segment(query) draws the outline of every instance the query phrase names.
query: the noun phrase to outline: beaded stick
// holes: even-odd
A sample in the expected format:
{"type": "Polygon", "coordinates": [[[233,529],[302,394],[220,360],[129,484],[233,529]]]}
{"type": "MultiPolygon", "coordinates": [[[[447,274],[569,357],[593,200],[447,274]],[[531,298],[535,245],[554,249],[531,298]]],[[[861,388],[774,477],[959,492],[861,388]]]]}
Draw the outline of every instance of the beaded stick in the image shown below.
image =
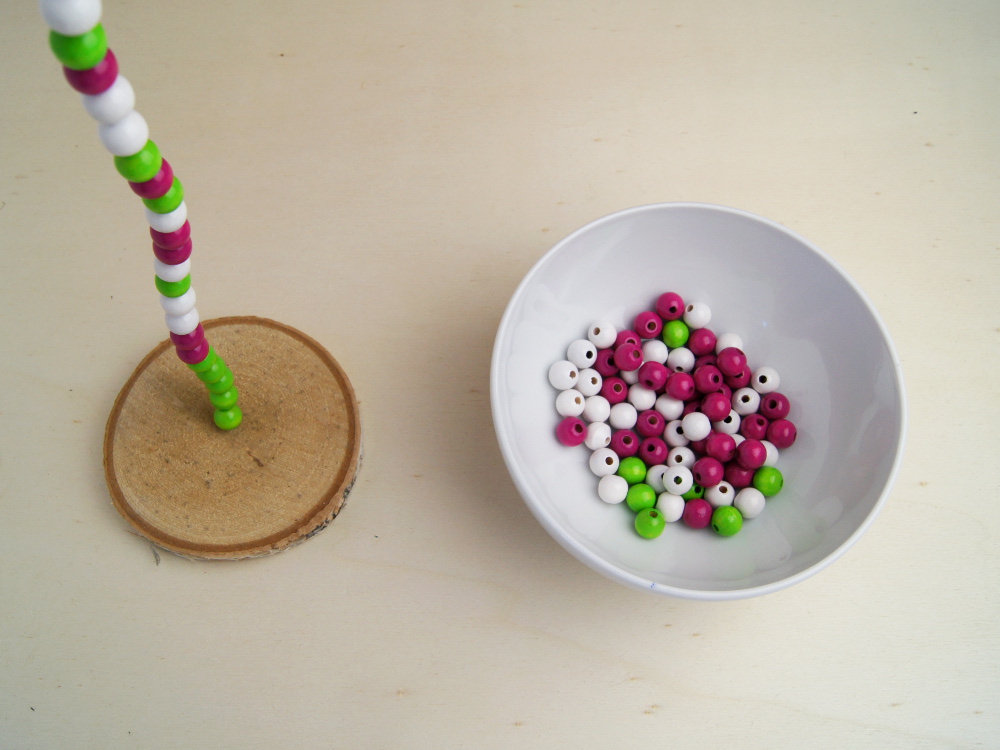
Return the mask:
{"type": "Polygon", "coordinates": [[[101,0],[40,0],[40,10],[50,29],[49,40],[50,48],[63,67],[64,74],[71,87],[82,94],[84,108],[98,123],[98,134],[103,145],[114,157],[115,167],[142,200],[153,243],[155,281],[171,340],[178,356],[207,387],[216,425],[223,430],[235,429],[242,420],[238,390],[234,384],[233,373],[208,342],[195,305],[196,299],[190,276],[191,234],[182,184],[149,136],[148,124],[134,108],[135,94],[129,81],[119,74],[117,61],[107,42],[106,34],[100,22],[102,11],[101,0]]]}

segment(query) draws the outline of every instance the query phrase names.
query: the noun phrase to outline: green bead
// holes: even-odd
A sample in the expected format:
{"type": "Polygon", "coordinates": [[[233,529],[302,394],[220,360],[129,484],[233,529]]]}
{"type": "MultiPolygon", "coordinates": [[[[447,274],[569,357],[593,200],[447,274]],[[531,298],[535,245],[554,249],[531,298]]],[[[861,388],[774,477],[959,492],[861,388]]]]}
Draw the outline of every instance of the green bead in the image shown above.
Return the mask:
{"type": "Polygon", "coordinates": [[[164,214],[169,213],[177,209],[180,205],[184,198],[184,192],[182,184],[178,178],[174,177],[171,187],[164,195],[158,198],[143,198],[142,201],[153,213],[164,214]]]}
{"type": "Polygon", "coordinates": [[[154,275],[156,289],[164,296],[169,297],[179,297],[188,291],[191,286],[191,276],[189,274],[182,279],[176,282],[167,282],[154,275]]]}
{"type": "Polygon", "coordinates": [[[224,411],[229,409],[237,404],[239,396],[239,391],[234,385],[230,389],[222,393],[210,392],[209,399],[215,409],[224,411]]]}
{"type": "Polygon", "coordinates": [[[656,503],[657,498],[655,490],[650,486],[641,482],[633,485],[629,488],[626,497],[626,502],[630,508],[635,512],[654,507],[656,503]]]}
{"type": "Polygon", "coordinates": [[[646,508],[639,511],[636,516],[634,524],[636,530],[639,535],[647,539],[652,539],[661,535],[666,527],[666,521],[660,512],[654,508],[646,508]]]}
{"type": "Polygon", "coordinates": [[[682,499],[688,500],[692,499],[703,498],[705,493],[705,488],[702,486],[697,484],[693,484],[691,489],[681,495],[682,499]]]}
{"type": "Polygon", "coordinates": [[[138,152],[129,156],[114,156],[115,167],[121,176],[131,182],[141,183],[149,180],[156,176],[162,167],[162,157],[157,145],[152,140],[148,140],[144,147],[138,152]]]}
{"type": "Polygon", "coordinates": [[[241,409],[237,406],[227,410],[216,410],[214,413],[214,419],[216,426],[223,430],[232,430],[239,426],[242,420],[243,415],[241,409]]]}
{"type": "Polygon", "coordinates": [[[770,497],[776,495],[783,488],[783,477],[781,473],[777,468],[765,466],[760,468],[754,473],[753,482],[753,486],[758,490],[766,497],[770,497]]]}
{"type": "Polygon", "coordinates": [[[684,346],[687,342],[689,337],[689,328],[683,320],[678,319],[666,322],[663,328],[661,336],[664,343],[671,349],[684,346]]]}
{"type": "Polygon", "coordinates": [[[55,56],[64,66],[73,70],[88,70],[98,65],[104,58],[107,52],[108,46],[106,35],[102,25],[98,23],[95,27],[81,35],[75,36],[65,36],[54,31],[50,31],[49,38],[50,47],[55,56]]]}
{"type": "Polygon", "coordinates": [[[218,382],[229,369],[221,359],[217,357],[212,365],[204,371],[195,372],[198,378],[207,385],[218,382]]]}
{"type": "Polygon", "coordinates": [[[620,461],[619,467],[616,473],[625,479],[629,485],[634,485],[643,481],[646,475],[647,468],[642,460],[634,456],[625,458],[620,461]]]}
{"type": "Polygon", "coordinates": [[[227,367],[226,367],[222,377],[217,381],[206,384],[211,394],[223,394],[227,392],[233,387],[234,379],[232,371],[227,367]]]}
{"type": "Polygon", "coordinates": [[[209,351],[204,360],[200,362],[192,364],[188,364],[188,367],[197,374],[199,374],[208,370],[220,359],[212,347],[210,345],[209,351]]]}
{"type": "Polygon", "coordinates": [[[721,536],[727,537],[732,536],[739,532],[742,528],[743,518],[739,510],[732,506],[727,505],[716,508],[712,515],[711,524],[712,528],[721,536]]]}

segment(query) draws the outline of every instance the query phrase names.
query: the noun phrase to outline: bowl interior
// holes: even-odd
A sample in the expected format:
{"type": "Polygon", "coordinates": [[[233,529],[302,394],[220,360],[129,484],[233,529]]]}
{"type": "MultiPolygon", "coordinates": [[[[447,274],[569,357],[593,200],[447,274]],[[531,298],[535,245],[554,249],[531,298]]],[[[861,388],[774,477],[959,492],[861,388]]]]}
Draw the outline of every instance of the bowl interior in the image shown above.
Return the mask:
{"type": "Polygon", "coordinates": [[[821,569],[848,548],[874,518],[898,469],[906,426],[900,369],[892,345],[875,311],[852,281],[821,251],[777,224],[738,210],[700,204],[662,204],[629,209],[595,221],[559,242],[529,272],[511,299],[496,336],[491,375],[491,396],[496,432],[508,469],[527,505],[550,534],[583,563],[627,585],[693,598],[721,599],[755,595],[787,586],[821,569]],[[547,370],[594,321],[606,318],[622,329],[667,290],[711,306],[710,329],[741,335],[751,368],[767,365],[777,369],[799,433],[796,444],[782,453],[777,464],[786,478],[784,488],[737,536],[725,538],[672,523],[657,540],[643,540],[632,529],[633,513],[624,505],[607,505],[598,499],[586,447],[568,448],[555,441],[555,392],[547,381],[547,370]]]}

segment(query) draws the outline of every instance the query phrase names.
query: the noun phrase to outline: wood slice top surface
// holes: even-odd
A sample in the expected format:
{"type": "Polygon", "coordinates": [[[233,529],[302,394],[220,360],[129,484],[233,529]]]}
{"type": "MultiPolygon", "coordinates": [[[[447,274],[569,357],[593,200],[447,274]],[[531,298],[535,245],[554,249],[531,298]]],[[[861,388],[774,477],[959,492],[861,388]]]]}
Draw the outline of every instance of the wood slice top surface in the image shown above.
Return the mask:
{"type": "Polygon", "coordinates": [[[264,318],[232,317],[202,322],[209,342],[232,369],[244,416],[241,426],[229,432],[216,428],[206,386],[178,359],[169,339],[160,343],[138,366],[117,398],[108,421],[104,445],[105,474],[115,507],[140,534],[164,549],[184,556],[205,559],[236,559],[261,556],[285,549],[324,528],[339,512],[354,481],[361,458],[361,430],[357,403],[351,384],[334,358],[313,339],[294,329],[264,318]]]}

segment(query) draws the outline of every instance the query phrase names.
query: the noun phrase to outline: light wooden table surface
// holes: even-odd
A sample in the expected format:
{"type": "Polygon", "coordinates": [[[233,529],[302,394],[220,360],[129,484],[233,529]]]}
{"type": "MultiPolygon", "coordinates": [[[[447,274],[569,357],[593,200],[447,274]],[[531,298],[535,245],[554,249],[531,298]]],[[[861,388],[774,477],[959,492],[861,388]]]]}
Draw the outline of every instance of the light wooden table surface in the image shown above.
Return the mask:
{"type": "Polygon", "coordinates": [[[114,512],[101,471],[101,440],[113,398],[140,358],[166,335],[153,287],[145,219],[48,49],[36,3],[9,1],[0,11],[0,705],[0,748],[127,748],[986,748],[1000,746],[997,597],[1000,155],[1000,6],[995,2],[602,1],[132,2],[105,0],[104,25],[151,132],[184,183],[196,240],[196,283],[203,316],[262,315],[299,328],[324,344],[346,369],[360,397],[366,453],[359,481],[342,515],[320,535],[278,556],[236,563],[195,562],[154,551],[114,512]],[[778,594],[721,605],[662,598],[614,585],[568,556],[536,523],[514,491],[495,442],[488,401],[489,358],[499,317],[522,274],[557,240],[596,217],[630,206],[677,199],[743,208],[784,224],[822,247],[857,280],[883,316],[903,362],[911,416],[906,458],[886,509],[860,544],[820,575],[778,594]]]}

